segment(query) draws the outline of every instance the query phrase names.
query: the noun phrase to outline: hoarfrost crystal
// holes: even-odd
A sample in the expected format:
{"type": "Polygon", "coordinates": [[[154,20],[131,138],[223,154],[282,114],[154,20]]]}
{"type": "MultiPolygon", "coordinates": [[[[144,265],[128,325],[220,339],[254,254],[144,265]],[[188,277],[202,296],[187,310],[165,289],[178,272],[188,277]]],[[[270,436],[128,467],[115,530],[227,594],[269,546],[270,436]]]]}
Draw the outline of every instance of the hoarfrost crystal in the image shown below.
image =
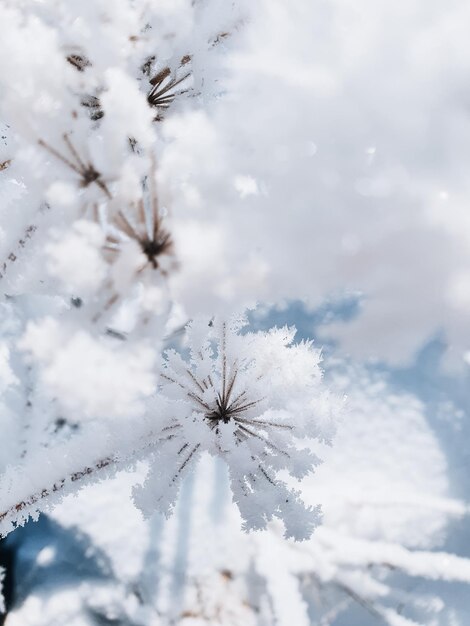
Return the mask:
{"type": "Polygon", "coordinates": [[[155,503],[165,513],[174,505],[180,482],[204,451],[222,458],[228,466],[233,497],[244,520],[245,529],[262,529],[273,517],[284,521],[286,536],[301,539],[308,537],[320,518],[320,507],[306,507],[295,489],[278,475],[283,470],[292,478],[300,480],[314,469],[320,460],[309,448],[309,440],[329,441],[333,431],[333,423],[330,411],[333,403],[323,382],[319,365],[320,353],[308,342],[293,344],[295,330],[290,328],[274,329],[267,333],[242,333],[246,322],[242,319],[224,322],[199,319],[190,324],[187,330],[189,355],[187,359],[174,350],[167,350],[161,376],[161,393],[157,406],[159,421],[164,420],[162,445],[153,452],[152,468],[143,487],[136,489],[136,500],[143,510],[151,511],[155,503]],[[305,446],[299,445],[302,439],[306,440],[305,446]]]}

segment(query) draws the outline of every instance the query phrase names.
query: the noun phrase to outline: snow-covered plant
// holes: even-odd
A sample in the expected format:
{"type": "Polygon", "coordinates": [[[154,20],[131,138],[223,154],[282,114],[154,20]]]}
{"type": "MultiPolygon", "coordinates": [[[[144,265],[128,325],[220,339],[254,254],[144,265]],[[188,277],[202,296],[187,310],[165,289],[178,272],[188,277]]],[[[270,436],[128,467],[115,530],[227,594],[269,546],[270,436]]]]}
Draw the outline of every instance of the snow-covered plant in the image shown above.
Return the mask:
{"type": "Polygon", "coordinates": [[[294,329],[274,329],[267,333],[240,333],[244,321],[223,322],[198,320],[190,325],[188,335],[190,349],[187,361],[175,350],[167,350],[159,397],[167,401],[158,405],[159,420],[165,425],[162,430],[168,434],[164,442],[153,451],[152,470],[138,496],[139,502],[145,501],[153,510],[155,499],[164,512],[174,504],[178,486],[182,477],[193,469],[194,464],[204,451],[222,458],[229,467],[232,492],[240,510],[247,529],[263,528],[275,516],[285,521],[287,537],[306,538],[318,521],[319,508],[305,508],[299,499],[300,494],[278,478],[278,472],[285,469],[293,478],[302,479],[320,461],[308,448],[299,446],[301,438],[329,440],[332,433],[332,402],[324,388],[319,362],[319,352],[306,342],[293,345],[294,329]]]}
{"type": "MultiPolygon", "coordinates": [[[[240,514],[231,501],[229,472],[221,458],[204,454],[196,469],[182,479],[181,496],[170,519],[140,519],[130,499],[133,482],[146,479],[143,467],[134,476],[125,473],[64,500],[51,515],[72,534],[76,524],[108,558],[115,576],[95,583],[46,585],[40,559],[25,548],[25,558],[38,573],[38,584],[29,598],[11,611],[11,623],[43,626],[81,619],[99,624],[106,617],[123,623],[191,626],[212,624],[217,626],[272,625],[328,626],[388,624],[392,626],[464,626],[468,621],[469,559],[453,554],[457,528],[466,529],[462,550],[468,537],[468,506],[452,497],[448,471],[439,439],[426,422],[425,406],[412,395],[394,390],[382,378],[340,367],[337,373],[348,396],[351,411],[332,448],[324,448],[326,461],[302,486],[303,498],[315,501],[320,492],[324,510],[324,521],[309,541],[299,542],[283,539],[281,525],[275,520],[266,532],[247,534],[240,531],[240,514]],[[108,522],[120,517],[120,524],[108,522]]],[[[56,551],[50,579],[60,571],[62,553],[52,541],[47,547],[56,551]]],[[[83,569],[87,556],[83,556],[70,565],[75,570],[83,569]]]]}
{"type": "MultiPolygon", "coordinates": [[[[286,483],[280,472],[301,480],[319,462],[306,445],[299,447],[299,439],[331,439],[334,404],[323,385],[317,352],[310,343],[293,344],[293,330],[240,334],[232,314],[248,305],[242,288],[250,265],[215,287],[209,303],[196,294],[206,265],[221,246],[220,233],[212,231],[200,210],[191,216],[180,206],[173,186],[177,180],[162,166],[174,143],[164,130],[167,115],[201,110],[228,88],[221,86],[227,42],[237,39],[247,15],[243,2],[222,12],[211,2],[176,3],[120,0],[117,4],[95,3],[86,10],[51,0],[43,5],[5,2],[0,8],[4,35],[0,47],[0,83],[7,89],[2,97],[2,117],[9,121],[4,138],[9,156],[4,162],[6,197],[2,236],[4,293],[2,330],[8,427],[19,432],[18,445],[5,452],[0,487],[0,526],[4,534],[71,489],[150,455],[154,461],[145,487],[135,494],[140,506],[148,513],[157,508],[167,514],[174,504],[180,476],[189,471],[204,450],[222,457],[230,467],[233,493],[248,529],[262,528],[274,516],[285,521],[287,536],[308,537],[319,520],[319,508],[303,507],[298,492],[286,483]],[[189,327],[190,361],[171,350],[160,367],[161,355],[176,330],[210,306],[218,322],[193,322],[189,327]]],[[[179,167],[182,176],[193,169],[190,163],[179,167]]]]}
{"type": "MultiPolygon", "coordinates": [[[[132,493],[143,513],[174,511],[181,482],[190,479],[206,452],[228,468],[231,491],[245,530],[272,528],[280,521],[286,538],[308,539],[321,516],[318,506],[329,494],[307,500],[302,489],[334,434],[343,394],[328,390],[319,367],[320,353],[309,340],[294,344],[294,331],[283,326],[257,332],[242,320],[247,311],[280,309],[296,299],[310,309],[329,303],[323,320],[338,349],[354,357],[375,357],[401,366],[440,331],[449,348],[445,360],[463,371],[468,360],[469,268],[467,148],[470,142],[467,106],[469,9],[457,3],[445,8],[418,0],[406,3],[360,0],[353,6],[341,0],[302,0],[291,6],[280,0],[85,0],[77,4],[53,0],[1,0],[0,19],[0,422],[3,444],[0,451],[0,534],[4,535],[88,483],[146,463],[148,476],[132,493]]],[[[384,589],[360,574],[375,603],[384,589]]],[[[356,548],[347,543],[345,562],[356,548]]]]}
{"type": "MultiPolygon", "coordinates": [[[[7,466],[0,484],[2,497],[1,526],[4,532],[41,510],[56,495],[62,496],[70,487],[104,472],[111,472],[144,457],[152,458],[151,470],[143,488],[137,489],[136,498],[140,508],[151,514],[156,508],[168,514],[175,502],[180,479],[189,472],[203,451],[224,459],[230,469],[232,490],[247,529],[263,528],[274,515],[285,522],[287,535],[304,538],[310,535],[319,518],[319,507],[304,507],[297,492],[278,476],[283,469],[294,478],[302,480],[320,461],[307,445],[315,439],[330,442],[340,405],[326,390],[319,365],[320,356],[309,341],[293,344],[294,328],[241,334],[242,321],[223,322],[199,320],[188,326],[190,353],[188,362],[176,350],[167,350],[160,373],[154,366],[151,351],[111,337],[96,340],[82,331],[68,332],[55,320],[46,318],[37,325],[30,325],[19,345],[31,355],[31,363],[37,367],[40,387],[37,420],[43,420],[43,449],[27,451],[25,463],[7,466]],[[49,410],[57,410],[66,415],[51,434],[49,410]],[[60,437],[57,433],[70,419],[74,415],[76,432],[60,437]],[[31,475],[29,463],[41,466],[40,474],[31,475]],[[83,386],[76,387],[77,365],[83,386]]],[[[32,413],[38,402],[30,400],[32,413]]]]}

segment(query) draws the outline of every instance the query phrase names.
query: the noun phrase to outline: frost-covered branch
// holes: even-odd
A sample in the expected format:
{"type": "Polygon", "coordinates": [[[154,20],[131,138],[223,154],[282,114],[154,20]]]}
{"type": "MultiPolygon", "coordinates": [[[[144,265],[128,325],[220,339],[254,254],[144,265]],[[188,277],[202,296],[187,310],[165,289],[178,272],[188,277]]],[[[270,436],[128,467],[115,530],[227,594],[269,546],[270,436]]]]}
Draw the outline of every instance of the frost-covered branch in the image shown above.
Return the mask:
{"type": "Polygon", "coordinates": [[[63,489],[67,483],[74,483],[86,477],[95,476],[101,470],[115,463],[115,459],[111,458],[107,458],[99,461],[94,465],[90,467],[88,466],[79,471],[73,473],[66,478],[61,479],[50,487],[31,495],[24,500],[17,503],[7,510],[0,513],[0,527],[4,524],[16,524],[18,519],[26,518],[31,515],[31,511],[39,509],[38,503],[43,499],[55,494],[63,489]]]}
{"type": "Polygon", "coordinates": [[[148,427],[147,431],[123,429],[119,432],[108,433],[99,429],[92,434],[79,434],[72,437],[69,442],[29,454],[24,465],[9,467],[0,480],[0,500],[2,504],[0,515],[0,533],[4,536],[15,527],[23,524],[30,517],[36,518],[40,512],[48,510],[70,492],[78,490],[85,485],[94,483],[123,469],[127,469],[148,455],[154,447],[159,446],[169,435],[164,431],[157,435],[152,428],[148,427]]]}

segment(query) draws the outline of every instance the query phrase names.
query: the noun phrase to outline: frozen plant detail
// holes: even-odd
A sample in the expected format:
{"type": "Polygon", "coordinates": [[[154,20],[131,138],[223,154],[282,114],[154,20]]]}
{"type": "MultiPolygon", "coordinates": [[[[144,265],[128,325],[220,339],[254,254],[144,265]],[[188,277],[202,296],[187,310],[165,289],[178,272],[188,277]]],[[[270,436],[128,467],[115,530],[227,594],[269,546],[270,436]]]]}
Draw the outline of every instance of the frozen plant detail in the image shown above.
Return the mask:
{"type": "MultiPolygon", "coordinates": [[[[149,79],[151,87],[147,97],[149,105],[159,111],[154,119],[160,122],[163,118],[163,114],[170,106],[177,96],[187,93],[188,89],[182,86],[191,77],[191,70],[186,68],[191,62],[191,56],[186,54],[181,60],[176,72],[172,72],[169,67],[164,67],[149,79]]],[[[155,61],[155,57],[151,57],[144,65],[143,69],[144,73],[150,75],[151,70],[155,61]]]]}
{"type": "Polygon", "coordinates": [[[66,166],[79,175],[81,187],[87,187],[94,183],[111,199],[111,194],[99,171],[95,168],[91,162],[87,162],[83,160],[74,146],[68,134],[63,134],[63,141],[69,153],[69,156],[65,156],[57,150],[48,144],[43,139],[39,140],[39,145],[43,147],[51,153],[56,158],[63,162],[66,166]]]}
{"type": "MultiPolygon", "coordinates": [[[[331,413],[335,404],[324,385],[319,365],[320,355],[308,341],[293,345],[294,329],[273,329],[267,333],[240,333],[246,322],[236,320],[231,323],[197,320],[186,328],[191,351],[188,362],[174,350],[167,351],[158,389],[149,402],[139,425],[127,434],[126,445],[117,453],[107,454],[106,440],[89,448],[90,465],[82,469],[84,455],[76,456],[84,442],[83,435],[77,435],[58,449],[55,463],[53,449],[46,454],[49,466],[47,482],[41,484],[41,478],[29,479],[20,468],[10,468],[0,486],[3,503],[11,503],[0,515],[3,529],[10,530],[15,519],[20,522],[44,508],[52,497],[59,497],[84,480],[93,480],[116,469],[139,459],[151,459],[151,468],[144,486],[135,488],[135,498],[138,506],[150,514],[155,508],[168,515],[173,508],[181,479],[195,464],[202,452],[221,457],[228,466],[233,497],[240,511],[246,530],[263,528],[275,517],[284,522],[286,536],[301,539],[308,538],[320,517],[320,507],[305,507],[299,493],[278,477],[279,471],[286,470],[292,479],[303,479],[320,461],[309,449],[308,443],[314,439],[328,443],[335,429],[331,413]],[[21,500],[12,503],[11,489],[16,481],[21,500]],[[301,439],[307,440],[302,448],[301,439]],[[71,460],[63,458],[64,452],[71,460]]],[[[71,410],[80,400],[80,391],[75,397],[66,377],[55,389],[57,400],[65,393],[71,410]]],[[[29,340],[35,346],[44,329],[31,330],[29,340]]],[[[95,407],[95,400],[90,396],[88,411],[102,410],[112,402],[95,407]]],[[[71,349],[60,333],[54,340],[62,343],[65,355],[71,349]]],[[[96,359],[110,367],[107,354],[96,352],[96,359]]],[[[57,364],[43,361],[45,374],[52,367],[57,374],[57,364]]],[[[122,398],[129,402],[136,392],[131,387],[122,398]]],[[[117,402],[115,410],[121,412],[122,404],[117,402]]],[[[111,388],[103,388],[103,393],[113,393],[111,388]]],[[[49,341],[55,337],[49,328],[49,341]]]]}
{"type": "MultiPolygon", "coordinates": [[[[1,0],[0,5],[0,421],[0,534],[5,534],[89,482],[110,478],[144,460],[148,472],[134,492],[135,503],[148,515],[156,509],[169,516],[177,505],[179,486],[207,461],[228,472],[236,531],[220,523],[224,543],[235,536],[254,546],[253,563],[265,569],[278,626],[310,624],[301,589],[334,590],[333,605],[321,624],[333,623],[342,608],[337,596],[347,596],[393,626],[406,623],[392,596],[396,584],[383,583],[388,569],[419,576],[470,580],[468,564],[424,548],[414,556],[400,549],[405,540],[385,533],[396,526],[392,516],[377,530],[378,513],[363,514],[362,490],[389,510],[400,506],[401,483],[378,479],[378,494],[365,487],[367,475],[377,475],[377,462],[364,471],[364,457],[384,439],[383,425],[371,434],[372,415],[384,415],[384,392],[367,416],[360,436],[370,445],[358,456],[350,436],[342,448],[316,449],[331,440],[340,406],[322,381],[319,352],[309,343],[294,343],[293,329],[254,333],[233,316],[258,302],[274,304],[300,300],[315,309],[333,294],[361,294],[362,306],[347,324],[333,316],[328,330],[352,358],[373,356],[403,365],[442,328],[455,366],[468,367],[470,297],[467,159],[469,146],[467,28],[470,12],[465,2],[448,6],[416,0],[408,10],[393,2],[314,2],[183,0],[88,0],[78,3],[49,0],[1,0]],[[321,475],[339,456],[344,492],[334,493],[335,480],[321,485],[321,475]],[[323,527],[302,545],[276,538],[280,525],[286,537],[306,540],[321,517],[316,502],[322,503],[323,527]],[[272,568],[271,530],[283,555],[281,577],[272,568]],[[245,530],[270,528],[271,532],[237,536],[240,516],[245,530]],[[335,518],[333,501],[345,505],[345,513],[335,518]],[[312,450],[327,461],[309,478],[319,461],[312,450]],[[400,24],[399,38],[390,28],[400,24]]],[[[408,441],[414,416],[398,427],[399,406],[393,402],[388,422],[408,441]]],[[[429,447],[417,436],[412,463],[431,468],[416,452],[429,447]]],[[[417,487],[404,507],[423,508],[417,487]]],[[[410,535],[427,534],[413,521],[405,523],[410,535]]],[[[185,617],[202,619],[211,614],[197,607],[185,617]]],[[[393,445],[393,466],[404,462],[393,445]]],[[[231,603],[223,581],[222,603],[231,603]]],[[[405,464],[411,479],[415,464],[405,464]]]]}
{"type": "Polygon", "coordinates": [[[320,355],[308,342],[293,344],[295,329],[273,329],[268,333],[243,333],[244,321],[225,322],[198,320],[188,326],[189,356],[187,360],[174,350],[167,351],[161,377],[158,414],[166,420],[167,439],[154,451],[151,471],[144,486],[136,490],[136,500],[142,508],[151,511],[156,501],[161,511],[166,512],[174,505],[180,480],[189,472],[203,451],[222,458],[228,466],[232,492],[247,529],[264,528],[275,516],[284,522],[286,536],[304,539],[310,535],[320,516],[319,507],[305,507],[300,498],[300,494],[277,476],[284,469],[294,479],[300,479],[312,471],[320,461],[308,448],[308,443],[302,447],[301,439],[329,441],[332,433],[331,400],[325,390],[319,365],[320,355]]]}
{"type": "MultiPolygon", "coordinates": [[[[151,195],[146,194],[146,198],[140,198],[135,206],[131,206],[129,211],[120,210],[111,218],[110,229],[106,238],[105,249],[112,254],[119,254],[127,242],[134,241],[145,256],[146,262],[138,271],[142,271],[147,264],[154,269],[159,269],[165,274],[169,267],[174,264],[172,259],[174,248],[170,233],[165,229],[158,203],[158,198],[155,186],[155,177],[153,171],[150,176],[151,195]],[[112,232],[113,227],[116,232],[112,232]]],[[[148,179],[144,184],[144,191],[148,185],[148,179]]]]}

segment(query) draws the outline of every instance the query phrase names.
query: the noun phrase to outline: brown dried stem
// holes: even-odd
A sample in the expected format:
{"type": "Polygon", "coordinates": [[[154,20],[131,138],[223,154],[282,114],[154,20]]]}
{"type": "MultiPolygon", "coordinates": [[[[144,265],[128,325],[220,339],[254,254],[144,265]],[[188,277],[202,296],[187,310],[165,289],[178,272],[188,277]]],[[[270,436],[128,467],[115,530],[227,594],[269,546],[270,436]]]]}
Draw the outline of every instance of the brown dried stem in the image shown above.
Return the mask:
{"type": "Polygon", "coordinates": [[[25,512],[31,507],[53,495],[59,493],[70,484],[76,483],[88,478],[100,479],[100,474],[103,470],[112,468],[116,469],[125,463],[131,463],[144,457],[151,452],[154,447],[161,443],[172,439],[174,436],[173,429],[180,427],[176,425],[164,428],[157,438],[153,432],[139,438],[134,449],[130,449],[126,454],[113,454],[105,455],[100,459],[90,464],[80,467],[75,471],[70,473],[66,476],[62,476],[51,485],[35,492],[6,509],[0,513],[0,523],[8,521],[9,518],[13,521],[18,514],[25,512]]]}
{"type": "MultiPolygon", "coordinates": [[[[36,231],[36,225],[29,225],[26,229],[22,237],[18,240],[17,245],[17,249],[23,249],[28,241],[31,239],[36,231]]],[[[17,253],[11,252],[3,262],[0,268],[0,279],[4,278],[9,265],[17,260],[17,253]]]]}
{"type": "Polygon", "coordinates": [[[48,144],[44,140],[40,139],[38,143],[59,160],[63,162],[66,166],[80,176],[80,185],[85,188],[94,183],[104,192],[108,199],[112,199],[112,196],[100,172],[94,166],[91,162],[85,162],[81,157],[70,139],[68,134],[64,132],[63,139],[70,155],[71,156],[65,156],[53,147],[48,144]]]}
{"type": "Polygon", "coordinates": [[[66,478],[60,479],[51,486],[33,494],[27,498],[17,503],[1,513],[0,514],[0,522],[5,521],[8,517],[12,517],[26,509],[36,504],[41,500],[46,498],[51,495],[60,491],[65,487],[68,482],[73,483],[93,474],[104,468],[116,463],[117,459],[112,457],[108,457],[98,461],[93,465],[84,467],[83,469],[73,473],[66,478]]]}

